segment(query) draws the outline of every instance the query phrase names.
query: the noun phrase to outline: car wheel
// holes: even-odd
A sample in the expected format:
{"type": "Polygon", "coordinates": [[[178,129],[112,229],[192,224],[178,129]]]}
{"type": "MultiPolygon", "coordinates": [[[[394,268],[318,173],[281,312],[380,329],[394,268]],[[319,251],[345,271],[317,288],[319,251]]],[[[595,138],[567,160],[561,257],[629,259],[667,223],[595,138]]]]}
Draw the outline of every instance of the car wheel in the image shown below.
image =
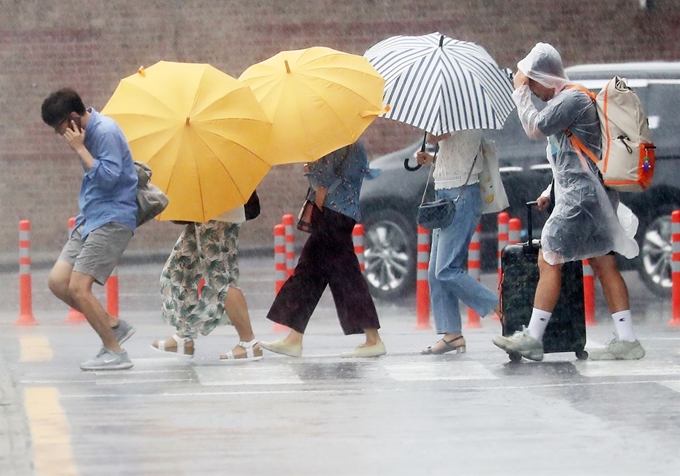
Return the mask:
{"type": "Polygon", "coordinates": [[[380,210],[373,213],[367,214],[363,224],[365,229],[365,260],[366,270],[365,274],[372,295],[377,298],[386,300],[407,295],[414,290],[416,270],[416,243],[415,224],[411,224],[402,214],[393,210],[380,210]]]}
{"type": "Polygon", "coordinates": [[[671,263],[672,255],[671,230],[671,215],[662,213],[651,220],[645,228],[641,236],[640,251],[640,258],[638,271],[641,278],[647,287],[658,296],[667,297],[671,295],[672,283],[671,263]]]}

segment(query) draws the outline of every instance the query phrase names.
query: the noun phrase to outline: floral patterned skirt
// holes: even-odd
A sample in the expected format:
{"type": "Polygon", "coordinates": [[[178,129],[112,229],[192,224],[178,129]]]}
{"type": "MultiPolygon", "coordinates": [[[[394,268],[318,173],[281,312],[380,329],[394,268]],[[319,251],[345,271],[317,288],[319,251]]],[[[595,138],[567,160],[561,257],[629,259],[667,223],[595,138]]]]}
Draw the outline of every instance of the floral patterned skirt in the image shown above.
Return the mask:
{"type": "Polygon", "coordinates": [[[222,325],[231,325],[224,306],[227,291],[230,285],[236,285],[239,277],[239,271],[237,257],[237,243],[240,225],[226,222],[210,221],[187,225],[175,244],[161,274],[160,281],[160,288],[162,296],[162,314],[165,321],[176,328],[178,333],[185,337],[195,338],[198,334],[207,335],[216,327],[222,325]],[[198,289],[203,280],[203,286],[198,289]]]}

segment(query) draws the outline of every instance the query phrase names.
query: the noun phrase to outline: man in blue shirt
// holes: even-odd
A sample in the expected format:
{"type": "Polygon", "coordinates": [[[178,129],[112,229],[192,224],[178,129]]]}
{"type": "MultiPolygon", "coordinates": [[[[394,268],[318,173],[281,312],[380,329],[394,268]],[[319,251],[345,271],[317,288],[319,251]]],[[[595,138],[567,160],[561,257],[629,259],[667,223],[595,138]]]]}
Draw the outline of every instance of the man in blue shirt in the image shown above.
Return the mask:
{"type": "Polygon", "coordinates": [[[57,297],[83,314],[102,340],[102,348],[95,358],[81,364],[83,370],[126,369],[133,367],[130,359],[121,346],[135,331],[131,325],[108,314],[92,292],[93,283],[104,284],[117,264],[134,233],[137,213],[136,192],[138,178],[127,141],[119,126],[111,119],[100,114],[92,108],[85,108],[82,100],[74,90],[66,88],[53,93],[42,103],[42,120],[60,134],[77,156],[84,171],[78,202],[80,212],[76,219],[74,230],[49,275],[48,286],[57,297]]]}

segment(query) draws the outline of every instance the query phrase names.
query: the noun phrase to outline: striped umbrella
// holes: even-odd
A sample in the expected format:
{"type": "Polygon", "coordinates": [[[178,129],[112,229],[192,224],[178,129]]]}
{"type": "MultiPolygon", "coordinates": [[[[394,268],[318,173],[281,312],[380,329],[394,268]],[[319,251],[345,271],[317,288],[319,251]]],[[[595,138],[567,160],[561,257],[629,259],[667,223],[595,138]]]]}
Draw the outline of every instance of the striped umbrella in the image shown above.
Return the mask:
{"type": "Polygon", "coordinates": [[[461,130],[474,129],[501,129],[507,117],[515,106],[511,96],[513,90],[509,75],[500,68],[484,48],[474,43],[452,39],[437,32],[420,36],[397,36],[386,39],[368,49],[364,55],[386,81],[383,100],[392,107],[384,117],[409,124],[435,135],[461,130]]]}

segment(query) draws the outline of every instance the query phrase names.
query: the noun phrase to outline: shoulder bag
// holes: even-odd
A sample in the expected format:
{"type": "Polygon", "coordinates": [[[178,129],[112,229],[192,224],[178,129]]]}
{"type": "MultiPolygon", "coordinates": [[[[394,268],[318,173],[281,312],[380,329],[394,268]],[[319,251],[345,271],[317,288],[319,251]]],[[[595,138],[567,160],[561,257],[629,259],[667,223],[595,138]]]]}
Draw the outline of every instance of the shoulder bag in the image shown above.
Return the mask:
{"type": "MultiPolygon", "coordinates": [[[[428,230],[432,230],[449,226],[452,222],[455,215],[456,208],[456,204],[460,198],[460,194],[453,200],[446,198],[439,199],[434,201],[426,202],[424,201],[430,179],[433,173],[434,165],[434,159],[430,170],[420,205],[417,210],[416,221],[418,225],[428,230]]],[[[468,184],[471,174],[477,159],[477,154],[473,160],[464,187],[468,184]]],[[[434,157],[436,160],[436,152],[434,157]]]]}

